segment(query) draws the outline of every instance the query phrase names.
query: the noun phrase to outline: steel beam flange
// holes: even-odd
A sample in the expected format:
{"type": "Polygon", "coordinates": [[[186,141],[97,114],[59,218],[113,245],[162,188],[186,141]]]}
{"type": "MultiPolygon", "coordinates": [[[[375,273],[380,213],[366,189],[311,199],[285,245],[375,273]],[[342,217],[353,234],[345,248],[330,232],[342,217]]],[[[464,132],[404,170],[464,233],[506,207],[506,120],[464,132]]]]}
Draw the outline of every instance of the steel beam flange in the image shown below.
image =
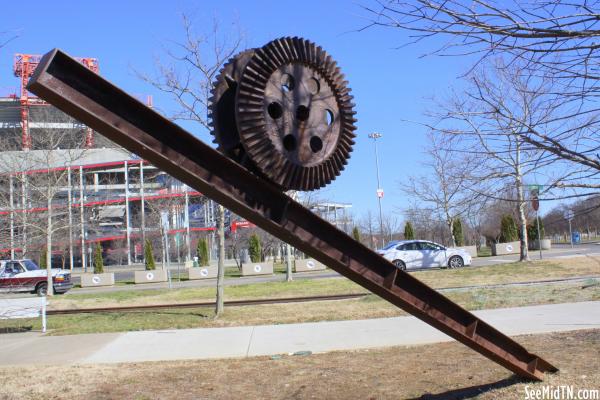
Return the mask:
{"type": "Polygon", "coordinates": [[[255,51],[245,67],[237,88],[235,118],[240,140],[247,155],[262,174],[277,185],[285,189],[298,190],[315,190],[328,184],[336,178],[344,168],[352,150],[355,126],[353,97],[335,61],[320,47],[305,39],[288,37],[274,40],[255,51]]]}

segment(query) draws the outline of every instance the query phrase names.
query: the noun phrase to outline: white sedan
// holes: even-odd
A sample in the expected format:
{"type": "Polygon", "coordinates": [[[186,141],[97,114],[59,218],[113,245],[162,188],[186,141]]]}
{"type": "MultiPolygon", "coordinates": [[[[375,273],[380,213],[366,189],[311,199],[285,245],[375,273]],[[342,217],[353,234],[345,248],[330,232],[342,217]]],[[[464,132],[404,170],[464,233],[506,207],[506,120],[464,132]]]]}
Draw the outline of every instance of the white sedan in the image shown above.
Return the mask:
{"type": "Polygon", "coordinates": [[[404,241],[395,241],[389,243],[382,249],[376,251],[390,261],[397,267],[402,270],[411,269],[440,267],[459,268],[471,264],[471,257],[469,253],[462,249],[452,248],[447,248],[434,242],[418,240],[408,240],[404,241]]]}

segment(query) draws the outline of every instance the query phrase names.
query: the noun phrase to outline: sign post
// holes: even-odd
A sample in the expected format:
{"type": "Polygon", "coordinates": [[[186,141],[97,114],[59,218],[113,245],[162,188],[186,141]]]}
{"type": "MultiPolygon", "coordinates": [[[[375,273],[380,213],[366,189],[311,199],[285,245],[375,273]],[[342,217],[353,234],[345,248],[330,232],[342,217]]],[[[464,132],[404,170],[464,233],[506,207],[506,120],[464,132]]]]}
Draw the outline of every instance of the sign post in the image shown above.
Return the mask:
{"type": "Polygon", "coordinates": [[[574,218],[574,214],[572,210],[567,210],[564,215],[565,217],[566,220],[567,218],[569,225],[569,233],[571,248],[574,248],[573,238],[572,229],[572,219],[574,218]]]}
{"type": "Polygon", "coordinates": [[[540,260],[543,259],[542,251],[541,236],[539,216],[539,191],[542,186],[536,185],[531,185],[530,188],[532,207],[536,212],[536,226],[538,246],[539,250],[540,260]]]}

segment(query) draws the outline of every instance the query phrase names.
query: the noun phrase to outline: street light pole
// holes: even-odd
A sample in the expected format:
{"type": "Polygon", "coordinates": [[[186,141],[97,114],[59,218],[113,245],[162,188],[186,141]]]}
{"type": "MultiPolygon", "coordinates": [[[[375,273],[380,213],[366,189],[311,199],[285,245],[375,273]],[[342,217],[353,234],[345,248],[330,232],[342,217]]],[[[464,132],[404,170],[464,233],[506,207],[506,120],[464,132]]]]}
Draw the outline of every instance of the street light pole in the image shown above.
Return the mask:
{"type": "Polygon", "coordinates": [[[383,196],[383,189],[381,188],[380,181],[379,167],[378,156],[377,143],[377,139],[382,137],[382,134],[375,132],[368,135],[368,137],[374,140],[376,168],[377,178],[377,194],[379,210],[380,230],[381,244],[382,248],[385,244],[383,228],[383,221],[382,214],[381,199],[383,196]]]}

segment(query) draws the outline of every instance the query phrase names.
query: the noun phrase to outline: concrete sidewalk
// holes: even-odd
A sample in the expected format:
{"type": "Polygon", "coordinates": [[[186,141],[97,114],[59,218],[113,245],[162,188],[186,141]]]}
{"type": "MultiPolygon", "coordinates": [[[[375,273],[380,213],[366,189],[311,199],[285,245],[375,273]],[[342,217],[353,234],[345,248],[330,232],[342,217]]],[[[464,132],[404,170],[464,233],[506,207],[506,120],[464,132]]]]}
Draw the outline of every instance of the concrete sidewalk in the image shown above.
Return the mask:
{"type": "MultiPolygon", "coordinates": [[[[452,339],[413,317],[399,317],[380,319],[260,326],[174,330],[62,336],[45,336],[38,333],[0,335],[0,365],[31,364],[108,363],[260,356],[301,351],[324,352],[338,350],[349,350],[404,345],[417,345],[448,341],[452,339]]],[[[600,301],[598,301],[476,311],[476,315],[508,335],[532,334],[595,328],[600,330],[600,301]]]]}

